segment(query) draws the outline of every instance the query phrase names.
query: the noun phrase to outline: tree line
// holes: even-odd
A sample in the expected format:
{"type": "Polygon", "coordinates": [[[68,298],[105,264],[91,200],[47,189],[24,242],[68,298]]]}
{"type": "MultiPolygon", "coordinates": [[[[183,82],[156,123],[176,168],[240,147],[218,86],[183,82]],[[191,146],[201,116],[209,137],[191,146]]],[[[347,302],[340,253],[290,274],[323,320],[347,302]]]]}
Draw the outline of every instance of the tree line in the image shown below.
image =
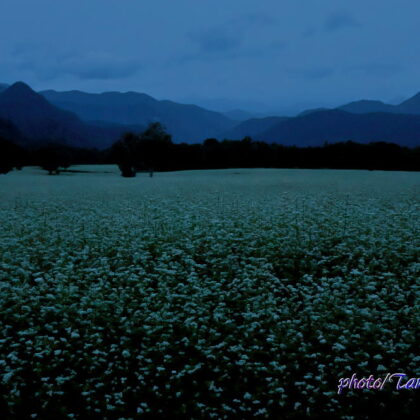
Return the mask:
{"type": "Polygon", "coordinates": [[[0,173],[4,173],[27,166],[40,166],[50,174],[56,174],[74,164],[117,164],[123,177],[134,177],[139,171],[148,171],[152,176],[154,171],[168,171],[198,169],[246,168],[311,168],[389,170],[399,170],[416,171],[420,170],[420,147],[412,149],[400,146],[392,143],[378,142],[367,144],[362,144],[350,141],[323,145],[318,147],[299,147],[254,141],[249,136],[241,140],[227,140],[207,139],[201,144],[173,143],[171,137],[160,123],[152,123],[143,133],[125,133],[111,148],[102,151],[75,148],[57,144],[45,144],[41,147],[29,149],[19,146],[8,140],[0,138],[0,173]]]}

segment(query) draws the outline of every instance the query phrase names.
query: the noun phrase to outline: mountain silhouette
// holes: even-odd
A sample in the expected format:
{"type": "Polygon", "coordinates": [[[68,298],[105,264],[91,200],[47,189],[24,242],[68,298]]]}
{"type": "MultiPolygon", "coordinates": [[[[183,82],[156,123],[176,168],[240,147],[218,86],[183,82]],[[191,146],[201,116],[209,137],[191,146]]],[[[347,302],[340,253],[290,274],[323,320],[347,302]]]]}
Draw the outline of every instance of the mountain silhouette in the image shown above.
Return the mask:
{"type": "Polygon", "coordinates": [[[0,117],[0,138],[11,140],[16,143],[23,145],[25,145],[25,141],[24,137],[17,127],[9,120],[1,119],[0,117]]]}
{"type": "Polygon", "coordinates": [[[261,118],[264,116],[259,114],[253,113],[239,109],[234,109],[234,110],[223,112],[224,115],[230,119],[236,121],[245,121],[254,118],[261,118]]]}
{"type": "Polygon", "coordinates": [[[122,132],[127,131],[127,127],[117,126],[101,126],[89,125],[83,122],[73,113],[58,108],[51,104],[41,95],[32,90],[28,85],[22,82],[17,82],[0,92],[0,118],[11,121],[19,130],[25,138],[33,144],[45,142],[56,142],[77,147],[93,148],[91,147],[105,148],[118,139],[122,132]]]}
{"type": "Polygon", "coordinates": [[[387,104],[381,101],[369,100],[361,100],[359,101],[355,101],[339,107],[340,110],[352,113],[356,113],[360,114],[369,113],[381,112],[400,113],[397,106],[387,104]]]}
{"type": "Polygon", "coordinates": [[[391,142],[403,146],[414,147],[420,145],[420,116],[416,115],[385,113],[377,113],[359,114],[351,113],[340,110],[329,110],[315,112],[302,116],[287,119],[272,126],[255,137],[257,140],[280,143],[285,145],[308,146],[317,146],[327,142],[331,143],[350,140],[361,143],[378,142],[391,142]]]}
{"type": "MultiPolygon", "coordinates": [[[[373,100],[364,100],[354,101],[340,106],[335,109],[357,114],[374,113],[380,112],[402,114],[411,114],[420,115],[420,91],[419,93],[397,105],[388,104],[381,101],[373,100]]],[[[306,110],[299,114],[300,116],[319,111],[320,110],[332,110],[328,108],[324,108],[322,109],[314,109],[306,110]]]]}
{"type": "Polygon", "coordinates": [[[297,117],[280,120],[273,119],[250,119],[239,124],[227,133],[233,138],[240,139],[246,136],[250,136],[258,140],[270,142],[276,142],[289,145],[306,146],[322,145],[325,141],[336,142],[349,140],[358,141],[363,143],[375,141],[386,141],[395,143],[403,146],[416,147],[420,145],[420,92],[412,97],[398,105],[391,105],[380,101],[370,100],[362,100],[349,103],[334,109],[321,108],[303,111],[297,117]]]}
{"type": "Polygon", "coordinates": [[[201,142],[210,137],[221,139],[240,139],[249,136],[256,140],[299,146],[313,146],[350,140],[363,143],[376,142],[389,142],[411,147],[420,145],[420,93],[397,105],[391,105],[380,101],[364,100],[352,102],[335,109],[307,110],[295,117],[277,117],[253,118],[240,122],[228,118],[223,114],[192,105],[186,105],[164,100],[157,100],[147,94],[132,92],[123,93],[113,92],[94,94],[79,91],[59,92],[51,90],[37,93],[22,81],[8,86],[0,92],[0,136],[18,139],[22,143],[26,137],[27,144],[36,145],[43,142],[56,142],[77,147],[105,149],[127,131],[142,132],[148,123],[155,121],[163,123],[176,142],[184,141],[190,143],[201,142]]]}
{"type": "Polygon", "coordinates": [[[328,108],[321,107],[319,108],[305,110],[298,114],[297,116],[303,116],[316,112],[321,111],[325,111],[330,109],[328,108]]]}
{"type": "Polygon", "coordinates": [[[267,130],[271,127],[288,119],[288,117],[266,117],[264,118],[253,118],[245,121],[239,124],[235,127],[219,136],[220,138],[235,139],[241,139],[247,136],[254,137],[267,130]]]}
{"type": "Polygon", "coordinates": [[[407,100],[401,103],[398,107],[402,112],[412,114],[420,114],[420,92],[415,95],[407,100]]]}
{"type": "Polygon", "coordinates": [[[237,122],[218,112],[210,111],[195,105],[186,105],[167,100],[157,100],[150,96],[143,93],[129,92],[125,93],[115,92],[110,92],[95,94],[78,91],[59,92],[52,90],[39,92],[50,102],[56,106],[74,113],[85,122],[96,121],[101,121],[118,124],[145,125],[157,121],[161,122],[172,135],[175,141],[199,142],[209,137],[213,137],[233,127],[237,122]]]}

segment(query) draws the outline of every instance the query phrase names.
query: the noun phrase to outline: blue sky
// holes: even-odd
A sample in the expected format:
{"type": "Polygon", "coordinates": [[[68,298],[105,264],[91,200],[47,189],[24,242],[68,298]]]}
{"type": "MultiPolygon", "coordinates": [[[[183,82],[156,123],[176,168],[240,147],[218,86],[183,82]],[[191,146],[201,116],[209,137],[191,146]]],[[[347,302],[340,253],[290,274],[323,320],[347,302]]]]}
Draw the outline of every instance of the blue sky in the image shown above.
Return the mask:
{"type": "Polygon", "coordinates": [[[114,90],[144,92],[158,98],[211,105],[217,107],[288,111],[313,106],[330,106],[361,98],[371,98],[394,102],[420,92],[420,24],[420,2],[416,0],[275,0],[82,0],[65,1],[49,0],[2,0],[0,8],[0,82],[25,81],[38,90],[50,88],[61,90],[77,89],[95,92],[114,90]]]}

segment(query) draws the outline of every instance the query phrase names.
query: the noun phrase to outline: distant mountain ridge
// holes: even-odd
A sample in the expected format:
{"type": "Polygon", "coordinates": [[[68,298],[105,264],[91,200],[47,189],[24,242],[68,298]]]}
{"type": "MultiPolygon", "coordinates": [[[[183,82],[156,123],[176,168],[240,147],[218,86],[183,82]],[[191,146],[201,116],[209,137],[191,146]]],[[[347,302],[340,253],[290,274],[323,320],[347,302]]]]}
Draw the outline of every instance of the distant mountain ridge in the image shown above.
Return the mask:
{"type": "Polygon", "coordinates": [[[337,109],[348,112],[360,114],[376,112],[401,113],[398,110],[398,106],[392,105],[387,104],[381,101],[371,100],[361,100],[359,101],[355,101],[339,107],[337,109]]]}
{"type": "Polygon", "coordinates": [[[223,138],[231,139],[241,139],[248,136],[250,137],[254,137],[267,130],[278,123],[282,122],[288,119],[288,117],[266,117],[264,118],[254,118],[244,121],[222,135],[223,138]]]}
{"type": "Polygon", "coordinates": [[[9,120],[0,118],[0,138],[4,138],[5,139],[10,140],[18,144],[23,145],[25,144],[25,140],[22,134],[16,126],[9,120]]]}
{"type": "Polygon", "coordinates": [[[420,115],[380,113],[355,114],[336,109],[334,110],[320,111],[285,120],[274,125],[254,137],[262,141],[280,143],[285,145],[308,146],[318,146],[326,142],[332,143],[350,140],[362,143],[376,142],[380,141],[396,143],[402,146],[415,147],[420,145],[420,115]]]}
{"type": "MultiPolygon", "coordinates": [[[[364,100],[354,101],[340,106],[336,108],[321,108],[325,110],[337,109],[352,113],[361,114],[379,112],[402,114],[411,114],[420,115],[420,91],[419,93],[397,105],[392,105],[376,100],[364,100]]],[[[322,109],[312,109],[314,110],[306,110],[299,114],[300,115],[318,111],[322,109]]]]}
{"type": "Polygon", "coordinates": [[[400,110],[404,112],[405,113],[420,114],[420,92],[418,93],[412,97],[404,101],[398,106],[400,110]]]}
{"type": "Polygon", "coordinates": [[[143,93],[129,92],[124,93],[116,92],[107,92],[99,94],[87,93],[79,91],[58,92],[53,90],[49,90],[40,92],[48,101],[58,107],[75,113],[78,117],[86,122],[95,121],[104,121],[118,124],[133,125],[145,125],[157,121],[161,122],[172,135],[175,141],[196,142],[202,141],[206,138],[216,136],[220,133],[235,126],[237,122],[220,113],[202,108],[195,105],[180,104],[169,100],[157,100],[143,93]]]}
{"type": "MultiPolygon", "coordinates": [[[[294,117],[275,116],[262,118],[250,118],[243,121],[234,120],[221,113],[212,111],[193,105],[187,105],[165,100],[157,100],[147,94],[132,92],[109,92],[95,94],[78,91],[58,92],[50,90],[37,93],[24,83],[18,82],[10,86],[0,83],[0,135],[7,136],[32,144],[48,141],[53,141],[77,147],[106,149],[126,131],[143,131],[148,123],[156,121],[163,123],[176,142],[198,143],[210,138],[238,140],[248,136],[256,140],[299,146],[315,146],[329,143],[351,140],[363,143],[378,141],[392,142],[404,146],[415,147],[420,145],[420,93],[397,105],[392,105],[379,101],[365,100],[352,102],[334,109],[323,109],[307,110],[294,117]]],[[[247,116],[241,111],[235,111],[238,118],[247,116]]]]}
{"type": "Polygon", "coordinates": [[[31,144],[52,141],[77,147],[94,148],[105,148],[111,145],[128,128],[123,126],[106,127],[87,124],[81,121],[75,114],[58,108],[48,102],[44,97],[32,90],[29,86],[22,82],[17,82],[0,92],[0,118],[10,121],[31,144]]]}
{"type": "Polygon", "coordinates": [[[238,109],[234,109],[236,110],[226,111],[228,112],[223,112],[224,115],[230,119],[237,121],[244,121],[255,117],[254,115],[249,112],[238,109]]]}
{"type": "Polygon", "coordinates": [[[378,141],[386,141],[396,143],[403,146],[414,147],[420,146],[420,92],[412,97],[398,105],[391,105],[380,101],[368,100],[355,101],[334,109],[322,108],[303,111],[297,117],[285,118],[278,117],[268,118],[250,119],[242,122],[222,136],[239,139],[249,136],[261,141],[280,143],[287,145],[306,146],[316,146],[321,145],[325,142],[337,142],[351,140],[363,143],[378,141]]]}

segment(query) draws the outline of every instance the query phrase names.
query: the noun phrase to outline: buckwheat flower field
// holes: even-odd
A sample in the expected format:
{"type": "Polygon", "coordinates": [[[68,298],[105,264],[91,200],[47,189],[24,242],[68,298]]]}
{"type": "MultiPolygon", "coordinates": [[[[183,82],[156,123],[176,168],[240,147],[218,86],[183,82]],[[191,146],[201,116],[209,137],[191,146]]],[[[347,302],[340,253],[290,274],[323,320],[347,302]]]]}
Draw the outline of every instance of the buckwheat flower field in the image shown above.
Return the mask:
{"type": "Polygon", "coordinates": [[[420,389],[396,390],[394,382],[381,390],[355,389],[337,394],[338,379],[356,374],[360,377],[385,377],[387,373],[402,372],[411,377],[420,377],[419,333],[420,317],[419,207],[420,174],[403,172],[246,169],[157,173],[152,179],[143,173],[132,179],[121,178],[113,166],[78,168],[91,171],[49,176],[34,167],[0,177],[0,410],[2,419],[260,419],[416,418],[420,389]]]}

